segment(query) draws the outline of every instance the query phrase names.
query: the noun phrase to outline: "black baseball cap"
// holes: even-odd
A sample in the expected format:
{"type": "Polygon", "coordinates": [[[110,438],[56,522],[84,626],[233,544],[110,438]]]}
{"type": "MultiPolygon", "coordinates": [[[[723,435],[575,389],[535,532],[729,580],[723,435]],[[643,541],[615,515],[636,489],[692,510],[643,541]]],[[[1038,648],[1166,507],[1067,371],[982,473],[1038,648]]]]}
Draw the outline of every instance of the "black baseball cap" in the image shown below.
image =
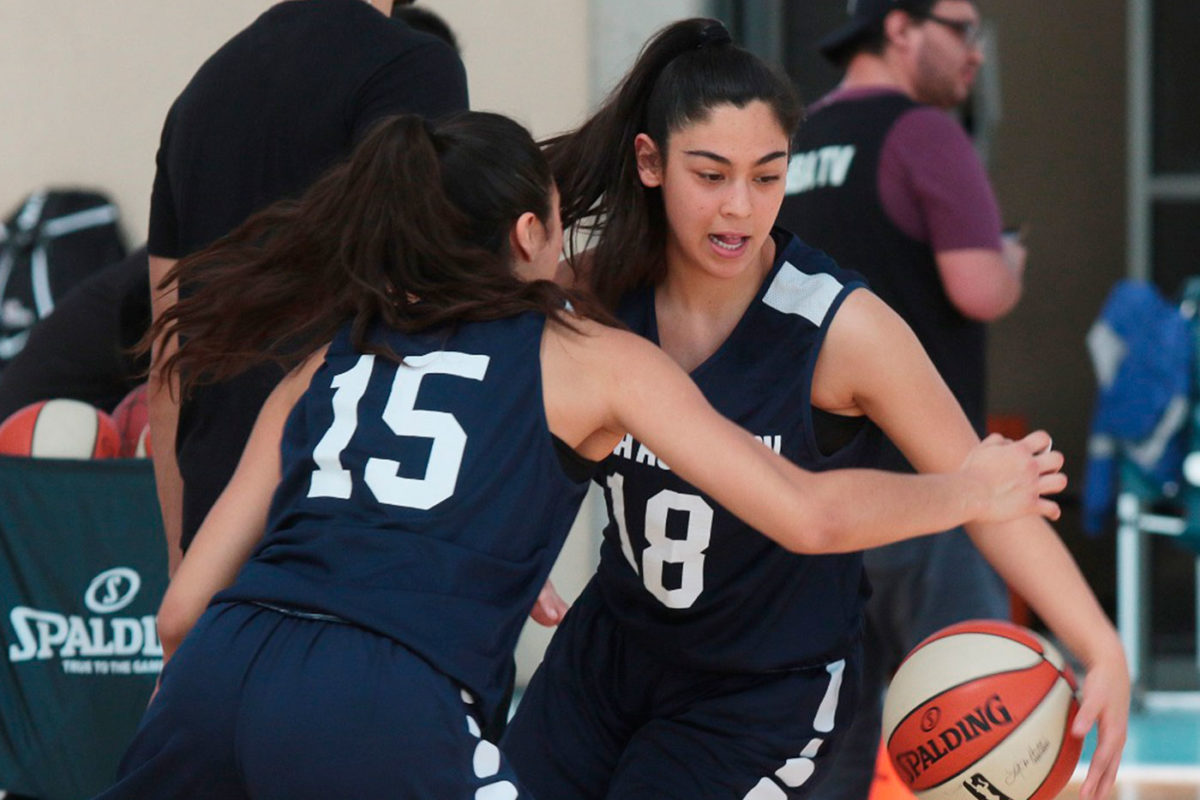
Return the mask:
{"type": "Polygon", "coordinates": [[[848,0],[848,12],[851,18],[846,24],[821,39],[818,43],[818,49],[827,58],[834,60],[844,49],[864,36],[870,28],[884,18],[892,10],[907,10],[913,6],[912,0],[848,0]]]}

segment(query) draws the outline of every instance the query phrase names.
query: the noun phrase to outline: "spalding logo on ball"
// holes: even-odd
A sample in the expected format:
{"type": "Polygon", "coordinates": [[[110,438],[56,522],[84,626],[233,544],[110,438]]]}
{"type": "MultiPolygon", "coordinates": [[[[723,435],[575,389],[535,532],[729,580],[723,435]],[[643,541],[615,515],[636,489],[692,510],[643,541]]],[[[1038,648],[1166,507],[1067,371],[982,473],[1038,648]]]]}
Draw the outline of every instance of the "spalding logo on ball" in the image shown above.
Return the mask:
{"type": "Polygon", "coordinates": [[[1056,796],[1070,779],[1080,754],[1082,741],[1068,733],[1078,708],[1076,678],[1059,652],[1043,638],[1023,627],[995,620],[974,620],[950,626],[925,639],[904,659],[890,686],[884,708],[884,742],[901,782],[922,800],[1047,800],[1056,796]]]}
{"type": "Polygon", "coordinates": [[[75,459],[116,458],[120,451],[120,438],[115,423],[106,413],[86,403],[77,400],[61,398],[41,401],[28,405],[9,416],[0,427],[0,454],[44,458],[75,459]]]}

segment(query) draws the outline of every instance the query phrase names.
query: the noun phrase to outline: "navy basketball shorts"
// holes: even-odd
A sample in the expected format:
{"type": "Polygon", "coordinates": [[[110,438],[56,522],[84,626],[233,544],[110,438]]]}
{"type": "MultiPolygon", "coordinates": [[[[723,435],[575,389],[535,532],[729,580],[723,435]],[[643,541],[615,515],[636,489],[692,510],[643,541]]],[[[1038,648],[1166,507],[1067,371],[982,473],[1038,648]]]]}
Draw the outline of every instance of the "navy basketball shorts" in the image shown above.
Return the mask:
{"type": "Polygon", "coordinates": [[[500,745],[525,787],[537,798],[607,798],[611,800],[642,800],[646,798],[780,800],[809,797],[821,780],[859,699],[860,664],[857,652],[842,660],[809,668],[757,674],[719,673],[680,668],[633,645],[624,635],[591,586],[559,625],[544,660],[522,697],[500,745]]]}
{"type": "Polygon", "coordinates": [[[164,670],[160,690],[151,703],[120,766],[118,782],[99,798],[254,800],[313,798],[472,798],[476,800],[511,800],[525,795],[495,745],[479,738],[479,722],[471,695],[397,642],[342,622],[299,616],[250,604],[230,603],[210,607],[164,670]]]}

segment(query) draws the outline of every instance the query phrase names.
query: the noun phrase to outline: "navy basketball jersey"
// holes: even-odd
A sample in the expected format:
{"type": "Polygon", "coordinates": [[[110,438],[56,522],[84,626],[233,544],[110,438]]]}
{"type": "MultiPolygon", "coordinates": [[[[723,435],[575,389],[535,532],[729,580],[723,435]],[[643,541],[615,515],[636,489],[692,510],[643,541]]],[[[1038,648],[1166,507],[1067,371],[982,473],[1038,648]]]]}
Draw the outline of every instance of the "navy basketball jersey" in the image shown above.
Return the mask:
{"type": "MultiPolygon", "coordinates": [[[[609,513],[596,580],[606,604],[634,639],[676,664],[715,670],[757,671],[822,663],[840,656],[857,635],[864,588],[859,554],[808,556],[788,552],[679,478],[643,444],[627,436],[602,466],[597,480],[604,487],[609,513]]],[[[858,465],[876,438],[869,423],[859,424],[846,442],[831,453],[822,453],[815,436],[810,395],[812,378],[821,343],[845,296],[863,284],[825,256],[779,228],[774,231],[777,259],[755,298],[724,344],[690,375],[714,407],[789,460],[811,470],[858,465]]],[[[658,342],[653,289],[645,288],[626,297],[618,314],[635,332],[658,342]]]]}
{"type": "Polygon", "coordinates": [[[397,640],[480,697],[489,719],[511,678],[512,652],[522,625],[551,568],[586,492],[587,480],[570,480],[564,471],[545,417],[539,352],[545,317],[531,313],[496,321],[462,324],[456,330],[408,335],[388,330],[372,337],[390,347],[403,361],[357,352],[343,328],[285,425],[282,446],[282,481],[274,497],[265,537],[231,588],[218,595],[216,601],[238,600],[328,615],[397,640]]]}

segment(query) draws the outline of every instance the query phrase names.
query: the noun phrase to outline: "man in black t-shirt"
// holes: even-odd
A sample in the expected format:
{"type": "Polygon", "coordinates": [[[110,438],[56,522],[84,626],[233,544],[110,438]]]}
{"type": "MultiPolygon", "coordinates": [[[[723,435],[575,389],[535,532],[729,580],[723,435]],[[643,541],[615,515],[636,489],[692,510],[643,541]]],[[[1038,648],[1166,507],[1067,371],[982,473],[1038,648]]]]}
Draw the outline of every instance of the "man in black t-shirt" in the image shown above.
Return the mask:
{"type": "MultiPolygon", "coordinates": [[[[406,112],[435,117],[467,108],[466,78],[460,58],[446,42],[388,18],[393,0],[292,0],[278,3],[220,48],[201,67],[171,107],[163,129],[152,196],[149,241],[151,287],[157,286],[177,259],[203,248],[276,200],[298,194],[339,158],[381,117],[406,112]]],[[[226,382],[200,388],[180,405],[171,390],[151,374],[150,409],[156,477],[172,570],[231,475],[263,401],[283,373],[275,368],[261,368],[226,382]]],[[[151,290],[155,319],[178,298],[176,286],[151,290]]]]}

